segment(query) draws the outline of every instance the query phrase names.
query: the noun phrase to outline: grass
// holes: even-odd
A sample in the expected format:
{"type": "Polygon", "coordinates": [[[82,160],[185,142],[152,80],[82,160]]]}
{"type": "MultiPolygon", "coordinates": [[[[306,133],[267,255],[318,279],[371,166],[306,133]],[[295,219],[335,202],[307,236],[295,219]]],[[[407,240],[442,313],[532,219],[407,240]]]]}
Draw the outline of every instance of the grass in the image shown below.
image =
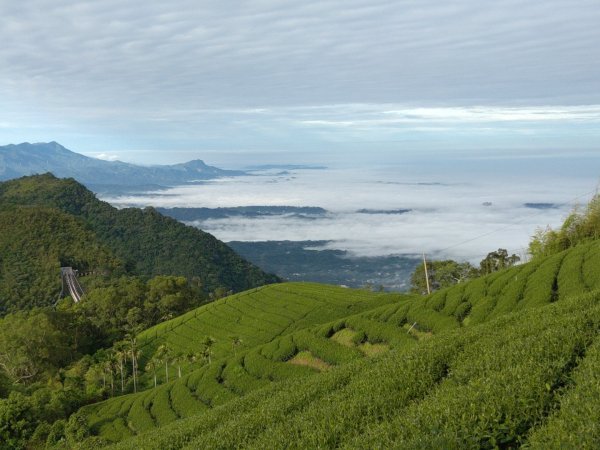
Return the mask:
{"type": "Polygon", "coordinates": [[[376,356],[389,350],[389,345],[380,343],[373,344],[369,342],[366,342],[359,345],[358,347],[366,356],[371,357],[376,356]]]}
{"type": "Polygon", "coordinates": [[[350,328],[343,328],[331,336],[332,340],[342,345],[349,347],[354,347],[355,345],[354,340],[358,333],[350,328]]]}
{"type": "MultiPolygon", "coordinates": [[[[426,297],[394,296],[308,284],[291,284],[252,291],[253,306],[245,293],[216,303],[214,312],[227,331],[256,328],[255,343],[233,351],[231,344],[223,347],[211,363],[173,382],[134,396],[125,396],[83,408],[93,433],[108,442],[124,441],[117,448],[333,448],[515,448],[529,443],[536,448],[587,445],[600,435],[600,409],[593,403],[600,385],[600,351],[600,297],[589,277],[600,264],[599,242],[594,242],[546,259],[497,273],[426,297]],[[248,319],[234,313],[226,319],[223,311],[245,310],[255,313],[248,319]],[[299,318],[291,324],[275,319],[275,315],[299,318]],[[572,439],[569,428],[582,429],[581,436],[572,439]],[[257,321],[258,313],[249,308],[262,308],[265,321],[257,321]]],[[[146,332],[147,342],[178,342],[171,333],[206,313],[179,318],[157,332],[146,332]]]]}
{"type": "Polygon", "coordinates": [[[313,355],[310,351],[301,351],[288,361],[290,364],[302,366],[309,367],[316,370],[320,372],[328,370],[333,366],[313,355]]]}
{"type": "MultiPolygon", "coordinates": [[[[137,337],[142,354],[140,366],[145,365],[145,361],[152,356],[160,345],[165,344],[175,353],[201,352],[203,340],[209,335],[216,341],[212,349],[212,359],[219,359],[270,342],[280,336],[314,325],[328,322],[337,318],[369,309],[398,300],[399,295],[393,296],[312,283],[288,283],[258,288],[222,299],[146,330],[137,337]],[[242,342],[237,346],[233,345],[235,337],[242,342]]],[[[174,379],[177,375],[176,367],[170,367],[170,378],[174,379]]],[[[164,371],[158,371],[159,381],[164,381],[164,371]]],[[[147,388],[151,386],[151,381],[148,377],[145,381],[147,388]]],[[[185,366],[184,372],[191,367],[185,366]]]]}

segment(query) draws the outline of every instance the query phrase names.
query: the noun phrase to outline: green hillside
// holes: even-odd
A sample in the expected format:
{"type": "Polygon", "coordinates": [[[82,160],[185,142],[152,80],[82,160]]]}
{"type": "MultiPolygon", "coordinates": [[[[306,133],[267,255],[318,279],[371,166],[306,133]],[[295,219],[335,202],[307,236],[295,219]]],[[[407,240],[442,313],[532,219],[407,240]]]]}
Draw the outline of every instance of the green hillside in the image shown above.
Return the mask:
{"type": "MultiPolygon", "coordinates": [[[[182,378],[138,394],[122,396],[87,408],[85,413],[91,417],[91,424],[99,433],[114,439],[123,437],[120,433],[128,434],[128,428],[120,427],[125,419],[131,429],[144,430],[152,423],[163,424],[181,417],[196,413],[238,397],[273,380],[312,374],[312,369],[278,362],[261,354],[268,350],[277,353],[286,351],[284,346],[291,344],[290,335],[300,342],[301,336],[297,331],[338,319],[351,314],[369,310],[398,300],[401,296],[376,293],[308,283],[290,283],[263,287],[217,301],[145,331],[137,337],[143,360],[147,361],[159,346],[166,343],[174,353],[199,350],[208,334],[215,339],[211,363],[191,372],[197,365],[184,364],[182,378]],[[153,419],[153,414],[161,416],[160,423],[153,419]],[[239,340],[240,346],[234,347],[234,338],[239,340]]],[[[171,379],[177,377],[178,367],[169,366],[171,379]]],[[[161,383],[165,380],[165,370],[162,366],[157,373],[161,383]]],[[[279,359],[293,356],[283,352],[279,359]]],[[[352,355],[357,356],[360,352],[355,351],[352,355]]]]}
{"type": "Polygon", "coordinates": [[[344,288],[313,283],[287,283],[261,287],[225,298],[216,301],[189,312],[177,318],[162,323],[142,332],[137,336],[138,346],[142,351],[142,359],[148,359],[160,345],[166,344],[176,353],[198,350],[202,340],[208,336],[214,338],[215,343],[212,349],[214,360],[230,356],[232,349],[232,338],[240,338],[239,350],[251,348],[271,341],[276,338],[313,325],[327,322],[341,317],[395,301],[401,295],[384,295],[362,290],[352,290],[344,288]]]}
{"type": "Polygon", "coordinates": [[[132,208],[119,210],[97,199],[94,194],[72,179],[58,179],[49,174],[21,178],[0,183],[0,211],[9,209],[2,220],[7,224],[0,238],[1,256],[6,262],[0,275],[0,283],[14,272],[16,278],[23,277],[22,282],[17,283],[15,293],[1,299],[3,304],[35,305],[48,304],[47,297],[55,295],[59,264],[71,264],[80,269],[122,266],[128,274],[149,277],[160,275],[175,275],[197,280],[207,293],[218,289],[239,291],[278,281],[277,277],[265,273],[240,257],[224,244],[209,234],[161,215],[151,208],[143,210],[132,208]],[[44,208],[45,214],[64,218],[64,225],[59,218],[50,220],[47,224],[34,212],[27,212],[27,208],[44,208]],[[41,295],[34,298],[26,294],[21,298],[21,292],[41,283],[45,289],[37,289],[41,295]],[[52,284],[31,278],[35,272],[41,280],[54,279],[52,284]],[[19,223],[23,229],[16,229],[10,222],[19,223]],[[34,251],[32,242],[39,243],[34,251]],[[67,229],[74,231],[69,238],[67,229]]]}
{"type": "Polygon", "coordinates": [[[124,441],[116,449],[239,448],[513,448],[527,444],[531,448],[596,448],[600,438],[599,363],[600,296],[597,292],[538,308],[510,314],[477,326],[445,332],[405,349],[390,352],[374,360],[360,360],[316,376],[275,383],[200,415],[188,418],[124,441]]]}
{"type": "MultiPolygon", "coordinates": [[[[595,345],[600,323],[600,306],[596,306],[600,284],[600,242],[595,241],[423,297],[380,295],[350,310],[319,313],[321,305],[330,305],[331,299],[356,298],[365,292],[299,284],[275,286],[233,296],[151,329],[139,336],[140,343],[150,350],[165,342],[184,351],[199,345],[206,334],[222,329],[212,362],[192,371],[185,369],[183,377],[136,395],[123,396],[84,408],[80,413],[98,444],[124,439],[122,448],[228,448],[241,446],[258,448],[309,447],[485,448],[518,446],[529,441],[543,446],[544,439],[567,439],[568,433],[558,431],[581,419],[582,411],[596,411],[593,403],[583,406],[577,403],[585,389],[595,386],[587,377],[597,367],[595,345]],[[282,320],[277,334],[277,298],[314,314],[289,329],[282,320]],[[230,337],[245,334],[245,347],[235,348],[230,337]],[[287,297],[286,288],[294,293],[287,297]]],[[[590,427],[589,438],[598,437],[592,417],[578,426],[590,427]]]]}
{"type": "Polygon", "coordinates": [[[78,220],[71,216],[54,209],[42,207],[33,208],[23,207],[8,207],[0,210],[0,288],[0,316],[8,312],[36,306],[50,305],[56,301],[61,289],[59,270],[61,266],[73,266],[83,271],[94,269],[113,271],[119,271],[123,264],[106,246],[102,245],[93,233],[78,220]]]}

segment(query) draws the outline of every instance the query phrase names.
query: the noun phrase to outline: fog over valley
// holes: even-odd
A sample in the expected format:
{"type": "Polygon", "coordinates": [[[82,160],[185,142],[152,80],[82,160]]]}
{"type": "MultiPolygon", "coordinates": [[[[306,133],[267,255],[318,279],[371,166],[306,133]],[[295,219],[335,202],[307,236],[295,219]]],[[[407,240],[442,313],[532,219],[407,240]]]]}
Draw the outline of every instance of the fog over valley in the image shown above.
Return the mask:
{"type": "Polygon", "coordinates": [[[305,169],[252,171],[248,176],[226,178],[149,193],[104,198],[117,206],[134,206],[220,208],[268,206],[318,207],[324,210],[298,212],[284,210],[250,214],[247,209],[239,213],[204,215],[201,220],[186,220],[225,241],[327,241],[316,248],[348,251],[348,256],[370,257],[396,255],[418,255],[424,252],[437,258],[447,257],[478,262],[490,251],[503,247],[524,257],[529,240],[537,227],[558,226],[575,204],[585,204],[592,195],[598,181],[594,168],[598,168],[599,158],[567,158],[557,155],[523,163],[523,158],[515,154],[502,158],[478,158],[422,164],[416,158],[385,167],[368,166],[309,170],[305,169]]]}

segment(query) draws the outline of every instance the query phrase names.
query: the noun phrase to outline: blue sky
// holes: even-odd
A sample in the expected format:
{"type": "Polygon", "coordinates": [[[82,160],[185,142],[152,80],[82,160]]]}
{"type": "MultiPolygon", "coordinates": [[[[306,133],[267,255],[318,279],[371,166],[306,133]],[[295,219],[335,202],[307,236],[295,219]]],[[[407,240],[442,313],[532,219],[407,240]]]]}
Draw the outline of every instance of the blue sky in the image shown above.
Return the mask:
{"type": "Polygon", "coordinates": [[[399,161],[409,155],[454,155],[463,151],[475,156],[528,155],[594,155],[600,151],[600,7],[597,0],[495,1],[468,0],[440,1],[251,1],[124,1],[8,0],[0,3],[0,144],[56,140],[74,150],[94,156],[144,163],[167,163],[202,158],[210,163],[233,167],[256,162],[323,162],[329,164],[399,161]]]}

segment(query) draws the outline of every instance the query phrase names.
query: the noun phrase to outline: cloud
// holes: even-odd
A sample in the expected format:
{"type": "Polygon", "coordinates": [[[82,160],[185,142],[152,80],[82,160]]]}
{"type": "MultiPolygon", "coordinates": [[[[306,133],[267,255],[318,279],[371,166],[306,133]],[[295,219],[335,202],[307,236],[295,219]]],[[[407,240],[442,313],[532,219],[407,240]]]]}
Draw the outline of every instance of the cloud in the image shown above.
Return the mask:
{"type": "MultiPolygon", "coordinates": [[[[318,113],[312,113],[319,118],[297,120],[299,124],[313,127],[368,128],[403,126],[412,130],[428,130],[447,131],[459,127],[463,128],[474,125],[485,124],[522,123],[533,123],[542,124],[546,122],[579,123],[600,123],[600,105],[570,106],[511,107],[489,106],[453,107],[413,107],[398,105],[332,105],[320,109],[318,113]],[[440,128],[440,124],[448,125],[440,128]]],[[[297,114],[302,117],[306,114],[297,114]]]]}
{"type": "Polygon", "coordinates": [[[490,4],[467,0],[442,5],[438,2],[336,1],[309,2],[264,1],[242,4],[225,1],[202,4],[189,0],[171,2],[110,0],[77,4],[64,0],[31,0],[26,7],[4,1],[0,7],[3,23],[1,35],[2,86],[27,89],[40,101],[89,107],[113,104],[194,107],[208,105],[252,106],[359,102],[440,101],[463,102],[495,102],[568,99],[598,103],[598,47],[600,36],[596,26],[600,15],[593,0],[551,0],[541,3],[512,0],[490,4]]]}
{"type": "Polygon", "coordinates": [[[96,154],[90,155],[98,159],[109,161],[115,161],[119,160],[119,157],[117,155],[111,154],[101,153],[96,154]]]}
{"type": "Polygon", "coordinates": [[[537,162],[543,174],[530,171],[509,171],[507,167],[519,167],[520,160],[512,160],[508,166],[498,162],[472,161],[464,169],[446,173],[434,167],[406,170],[410,166],[373,170],[298,171],[292,176],[261,176],[233,178],[199,186],[183,186],[143,196],[134,196],[105,199],[119,205],[157,206],[214,207],[265,205],[321,206],[330,212],[325,217],[309,220],[288,215],[251,218],[214,219],[195,224],[225,241],[306,240],[332,240],[327,248],[342,249],[360,256],[376,256],[394,254],[419,254],[423,251],[436,258],[448,257],[478,261],[491,251],[501,247],[523,254],[531,237],[537,226],[558,225],[576,202],[585,203],[597,180],[597,174],[592,171],[584,174],[580,171],[571,176],[568,167],[573,162],[556,160],[554,169],[563,174],[553,177],[543,161],[537,162]],[[410,208],[412,212],[398,215],[357,214],[361,208],[388,210],[410,208]],[[526,202],[564,204],[559,209],[533,210],[523,206],[526,202]],[[541,182],[540,177],[546,180],[552,178],[551,184],[541,182]]]}
{"type": "MultiPolygon", "coordinates": [[[[49,137],[83,149],[163,148],[211,149],[249,147],[255,150],[300,145],[324,148],[329,141],[356,140],[356,134],[374,129],[393,129],[422,124],[535,121],[547,123],[560,120],[595,121],[597,111],[569,110],[568,106],[600,104],[600,60],[596,54],[600,43],[600,11],[595,0],[568,0],[482,2],[474,0],[439,1],[327,0],[312,2],[263,0],[250,2],[144,1],[105,0],[101,2],[61,0],[32,0],[24,2],[0,2],[3,25],[0,29],[0,95],[3,105],[0,122],[20,112],[19,128],[28,129],[31,123],[46,124],[49,137]],[[353,133],[340,137],[332,128],[352,129],[353,133]],[[59,133],[52,125],[58,121],[69,124],[59,133]],[[547,109],[544,105],[568,105],[547,109]]],[[[30,140],[16,129],[5,138],[30,140]]]]}

